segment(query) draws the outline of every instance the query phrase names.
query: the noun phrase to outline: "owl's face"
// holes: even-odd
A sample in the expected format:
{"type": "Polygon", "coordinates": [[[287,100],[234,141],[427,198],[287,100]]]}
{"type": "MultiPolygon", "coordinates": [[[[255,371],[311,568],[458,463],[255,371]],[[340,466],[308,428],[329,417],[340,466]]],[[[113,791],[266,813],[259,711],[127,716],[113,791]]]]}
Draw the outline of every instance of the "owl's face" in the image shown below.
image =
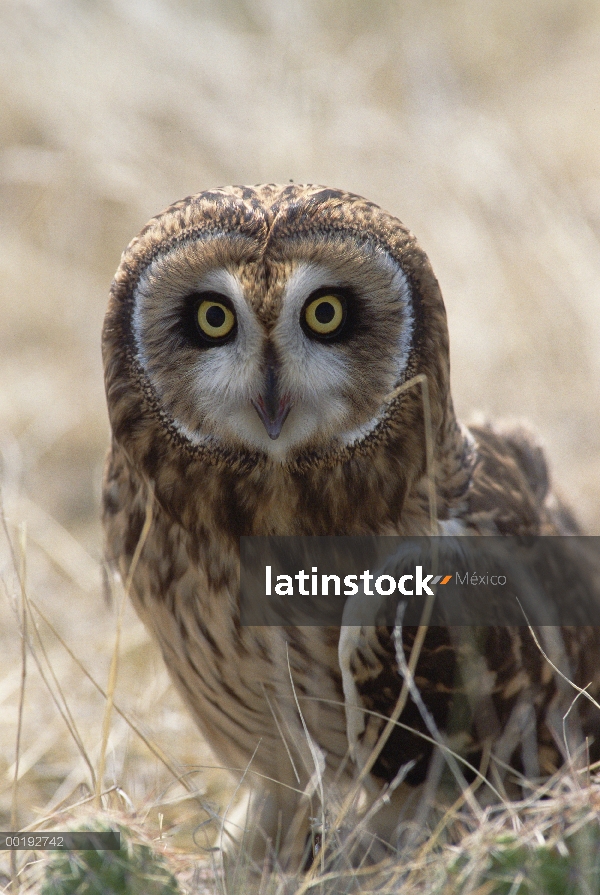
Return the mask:
{"type": "Polygon", "coordinates": [[[386,399],[400,382],[423,370],[443,389],[446,377],[447,335],[443,303],[426,257],[401,223],[359,197],[319,187],[271,186],[217,190],[181,201],[153,220],[131,244],[116,275],[103,339],[112,430],[130,437],[147,425],[151,408],[154,430],[191,450],[218,455],[260,455],[279,463],[352,449],[370,436],[390,411],[386,399]],[[424,333],[423,321],[429,309],[431,333],[424,333]]]}
{"type": "Polygon", "coordinates": [[[260,252],[261,247],[229,234],[196,238],[158,256],[141,276],[134,293],[134,331],[137,356],[164,408],[177,427],[193,444],[213,440],[263,452],[282,461],[292,452],[329,443],[351,444],[375,426],[385,397],[401,379],[406,368],[414,325],[406,275],[390,256],[367,241],[359,246],[344,236],[325,241],[317,234],[260,252]]]}

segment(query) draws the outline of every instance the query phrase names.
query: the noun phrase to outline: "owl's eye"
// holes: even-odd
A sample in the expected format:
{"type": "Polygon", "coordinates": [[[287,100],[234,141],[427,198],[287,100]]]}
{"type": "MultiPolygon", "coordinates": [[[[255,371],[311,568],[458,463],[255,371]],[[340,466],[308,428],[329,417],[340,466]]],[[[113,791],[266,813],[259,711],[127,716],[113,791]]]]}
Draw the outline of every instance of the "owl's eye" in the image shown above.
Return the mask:
{"type": "Polygon", "coordinates": [[[345,322],[346,316],[346,298],[328,292],[324,292],[308,301],[303,311],[303,320],[305,332],[309,335],[324,339],[332,338],[340,332],[345,322]]]}
{"type": "Polygon", "coordinates": [[[202,300],[198,305],[196,314],[198,326],[202,335],[210,340],[219,341],[223,340],[230,336],[235,326],[235,316],[232,310],[225,304],[215,299],[207,299],[202,300]]]}

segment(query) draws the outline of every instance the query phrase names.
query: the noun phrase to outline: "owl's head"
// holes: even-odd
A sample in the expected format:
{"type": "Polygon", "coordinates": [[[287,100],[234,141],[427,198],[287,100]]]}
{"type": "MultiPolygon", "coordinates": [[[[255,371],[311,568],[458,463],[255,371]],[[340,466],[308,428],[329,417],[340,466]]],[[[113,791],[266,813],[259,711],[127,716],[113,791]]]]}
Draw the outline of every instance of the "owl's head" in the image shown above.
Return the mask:
{"type": "Polygon", "coordinates": [[[132,448],[134,440],[169,439],[189,452],[224,457],[252,456],[258,461],[286,464],[301,462],[303,457],[350,453],[394,428],[400,411],[415,426],[418,396],[406,394],[391,402],[385,401],[398,385],[421,371],[430,379],[434,423],[439,423],[448,395],[448,337],[443,302],[429,262],[410,232],[398,221],[361,197],[318,186],[270,186],[217,189],[181,201],[151,221],[126,250],[114,281],[103,341],[109,411],[115,436],[132,448]]]}

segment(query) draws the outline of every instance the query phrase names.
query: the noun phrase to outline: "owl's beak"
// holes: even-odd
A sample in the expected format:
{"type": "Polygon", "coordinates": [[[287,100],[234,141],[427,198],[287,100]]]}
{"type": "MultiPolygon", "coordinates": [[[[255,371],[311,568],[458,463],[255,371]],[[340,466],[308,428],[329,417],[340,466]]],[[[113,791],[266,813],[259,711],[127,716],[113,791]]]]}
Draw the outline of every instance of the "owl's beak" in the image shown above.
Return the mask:
{"type": "Polygon", "coordinates": [[[291,404],[288,398],[285,396],[277,402],[276,406],[269,407],[261,394],[251,401],[256,410],[270,438],[274,440],[278,438],[281,432],[284,423],[291,409],[291,404]]]}
{"type": "Polygon", "coordinates": [[[256,399],[252,399],[252,403],[256,410],[270,438],[274,440],[278,438],[292,405],[288,395],[283,395],[280,399],[278,392],[277,379],[274,366],[269,364],[267,368],[264,393],[258,395],[256,399]]]}

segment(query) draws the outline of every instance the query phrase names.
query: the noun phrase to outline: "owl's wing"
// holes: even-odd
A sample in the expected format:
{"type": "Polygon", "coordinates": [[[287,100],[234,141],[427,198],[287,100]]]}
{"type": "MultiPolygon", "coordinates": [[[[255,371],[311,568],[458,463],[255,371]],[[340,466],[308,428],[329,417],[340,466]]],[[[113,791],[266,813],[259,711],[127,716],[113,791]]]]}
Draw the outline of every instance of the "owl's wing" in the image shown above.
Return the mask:
{"type": "MultiPolygon", "coordinates": [[[[351,753],[360,768],[366,763],[399,699],[403,680],[398,664],[393,628],[355,625],[342,627],[339,646],[339,656],[346,709],[348,739],[351,753]]],[[[370,772],[381,781],[391,782],[405,765],[409,768],[403,779],[411,786],[424,782],[434,746],[426,720],[410,695],[397,723],[380,752],[370,772]]],[[[454,651],[446,629],[432,627],[421,652],[415,680],[425,707],[439,729],[445,730],[454,689],[454,651]]],[[[406,653],[410,652],[417,631],[416,627],[405,627],[402,632],[406,653]]]]}
{"type": "MultiPolygon", "coordinates": [[[[530,629],[524,620],[467,627],[436,624],[427,630],[402,713],[373,765],[372,774],[381,781],[391,781],[407,765],[406,782],[415,785],[424,782],[436,741],[455,751],[475,768],[492,761],[501,777],[507,764],[529,777],[550,773],[587,741],[592,755],[600,754],[600,709],[590,700],[600,693],[600,629],[588,623],[600,614],[600,563],[596,546],[582,538],[553,538],[548,547],[538,536],[539,555],[526,571],[551,620],[530,629]],[[569,626],[558,627],[565,599],[581,613],[569,626]],[[570,709],[579,692],[569,681],[589,691],[570,709]],[[569,712],[567,743],[562,719],[569,712]]],[[[502,431],[488,426],[472,428],[478,455],[461,520],[464,532],[525,536],[572,534],[577,532],[576,522],[551,492],[543,451],[527,431],[520,427],[502,431]]],[[[347,609],[339,643],[339,659],[346,705],[347,735],[351,751],[359,767],[364,766],[398,703],[418,631],[414,625],[390,625],[389,610],[384,624],[377,624],[377,614],[359,595],[347,609]]],[[[473,771],[463,764],[464,777],[473,779],[473,771]]],[[[477,599],[490,600],[493,594],[480,591],[477,599]]],[[[476,542],[486,547],[486,538],[477,538],[476,542]]]]}
{"type": "Polygon", "coordinates": [[[376,746],[379,752],[370,773],[380,784],[392,782],[400,773],[408,785],[417,786],[425,781],[436,744],[447,762],[459,767],[462,779],[471,782],[479,773],[495,768],[495,779],[505,779],[509,767],[530,779],[552,774],[569,756],[595,760],[600,752],[600,709],[597,702],[600,690],[600,676],[589,656],[599,656],[600,646],[598,628],[547,628],[536,631],[537,642],[525,627],[452,628],[430,627],[425,638],[402,712],[382,748],[378,741],[397,706],[417,632],[416,627],[386,628],[351,626],[342,629],[339,654],[346,707],[347,733],[351,753],[358,767],[362,769],[376,746]],[[575,681],[597,704],[584,697],[575,702],[579,692],[568,681],[575,681]],[[404,662],[397,652],[401,642],[404,662]]]}

